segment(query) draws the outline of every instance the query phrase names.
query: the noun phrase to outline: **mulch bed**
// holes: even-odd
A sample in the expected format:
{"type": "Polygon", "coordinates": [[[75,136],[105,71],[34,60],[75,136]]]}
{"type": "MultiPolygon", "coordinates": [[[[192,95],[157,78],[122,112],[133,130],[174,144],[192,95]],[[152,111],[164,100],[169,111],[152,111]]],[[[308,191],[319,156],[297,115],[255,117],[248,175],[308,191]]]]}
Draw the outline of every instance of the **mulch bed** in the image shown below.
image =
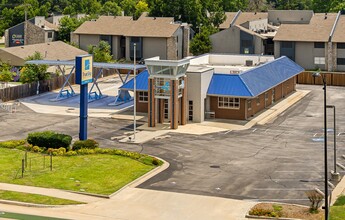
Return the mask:
{"type": "Polygon", "coordinates": [[[310,213],[309,211],[309,207],[300,206],[296,205],[283,204],[267,203],[260,203],[256,205],[250,210],[254,209],[258,209],[273,210],[272,204],[273,205],[278,205],[282,207],[282,211],[281,211],[283,219],[284,218],[293,218],[307,220],[322,220],[324,216],[324,212],[323,210],[319,210],[319,212],[315,214],[310,213]]]}

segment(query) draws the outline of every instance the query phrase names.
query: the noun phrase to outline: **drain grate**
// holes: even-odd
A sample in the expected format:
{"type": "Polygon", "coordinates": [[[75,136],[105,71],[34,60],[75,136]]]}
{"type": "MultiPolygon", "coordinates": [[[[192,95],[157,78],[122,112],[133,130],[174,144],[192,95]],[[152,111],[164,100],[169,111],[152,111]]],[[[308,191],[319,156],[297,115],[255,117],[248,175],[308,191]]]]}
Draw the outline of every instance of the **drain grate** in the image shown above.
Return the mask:
{"type": "Polygon", "coordinates": [[[220,166],[218,165],[211,165],[210,168],[220,168],[220,166]]]}

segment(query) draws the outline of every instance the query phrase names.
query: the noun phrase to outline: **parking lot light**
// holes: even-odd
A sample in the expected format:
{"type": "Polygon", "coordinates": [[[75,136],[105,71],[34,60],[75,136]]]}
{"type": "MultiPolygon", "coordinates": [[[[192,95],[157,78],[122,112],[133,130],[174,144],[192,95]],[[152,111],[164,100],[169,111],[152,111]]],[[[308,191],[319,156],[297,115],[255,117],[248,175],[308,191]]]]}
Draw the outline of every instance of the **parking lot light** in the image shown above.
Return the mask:
{"type": "Polygon", "coordinates": [[[334,105],[328,105],[325,107],[329,108],[333,108],[333,120],[334,118],[333,124],[334,144],[334,169],[331,173],[332,180],[337,181],[337,182],[340,181],[340,175],[337,171],[337,163],[336,156],[337,158],[336,139],[336,109],[334,105]]]}
{"type": "Polygon", "coordinates": [[[325,212],[325,218],[323,219],[328,220],[329,218],[329,213],[328,188],[328,177],[327,158],[327,99],[326,101],[327,95],[327,91],[326,93],[327,86],[327,82],[325,76],[326,75],[321,75],[320,72],[315,72],[311,75],[315,78],[316,77],[322,77],[323,86],[324,94],[324,190],[325,198],[324,196],[325,202],[325,206],[324,204],[325,212]]]}

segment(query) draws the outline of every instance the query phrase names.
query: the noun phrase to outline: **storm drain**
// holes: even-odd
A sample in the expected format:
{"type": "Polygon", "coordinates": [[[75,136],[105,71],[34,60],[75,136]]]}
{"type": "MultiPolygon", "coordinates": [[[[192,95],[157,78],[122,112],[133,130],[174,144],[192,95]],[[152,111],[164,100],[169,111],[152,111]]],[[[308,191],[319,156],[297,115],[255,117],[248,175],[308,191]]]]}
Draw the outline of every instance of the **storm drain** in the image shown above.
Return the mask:
{"type": "Polygon", "coordinates": [[[210,168],[220,168],[220,166],[218,165],[211,165],[210,168]]]}

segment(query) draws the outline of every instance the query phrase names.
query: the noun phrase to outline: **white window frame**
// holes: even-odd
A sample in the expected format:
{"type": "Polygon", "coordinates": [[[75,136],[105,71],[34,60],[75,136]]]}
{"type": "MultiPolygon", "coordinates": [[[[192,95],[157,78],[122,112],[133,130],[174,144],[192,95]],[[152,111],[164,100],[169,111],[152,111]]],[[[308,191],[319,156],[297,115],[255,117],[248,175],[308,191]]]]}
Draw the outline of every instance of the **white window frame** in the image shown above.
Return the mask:
{"type": "Polygon", "coordinates": [[[240,109],[240,98],[229,97],[225,97],[219,96],[218,99],[218,108],[227,109],[240,109]]]}
{"type": "Polygon", "coordinates": [[[325,65],[325,57],[314,57],[314,64],[321,65],[325,65]]]}
{"type": "Polygon", "coordinates": [[[148,92],[142,91],[137,92],[139,93],[139,100],[138,98],[139,102],[144,103],[148,103],[148,92]]]}
{"type": "Polygon", "coordinates": [[[247,100],[247,109],[248,111],[252,110],[252,100],[247,100]]]}

